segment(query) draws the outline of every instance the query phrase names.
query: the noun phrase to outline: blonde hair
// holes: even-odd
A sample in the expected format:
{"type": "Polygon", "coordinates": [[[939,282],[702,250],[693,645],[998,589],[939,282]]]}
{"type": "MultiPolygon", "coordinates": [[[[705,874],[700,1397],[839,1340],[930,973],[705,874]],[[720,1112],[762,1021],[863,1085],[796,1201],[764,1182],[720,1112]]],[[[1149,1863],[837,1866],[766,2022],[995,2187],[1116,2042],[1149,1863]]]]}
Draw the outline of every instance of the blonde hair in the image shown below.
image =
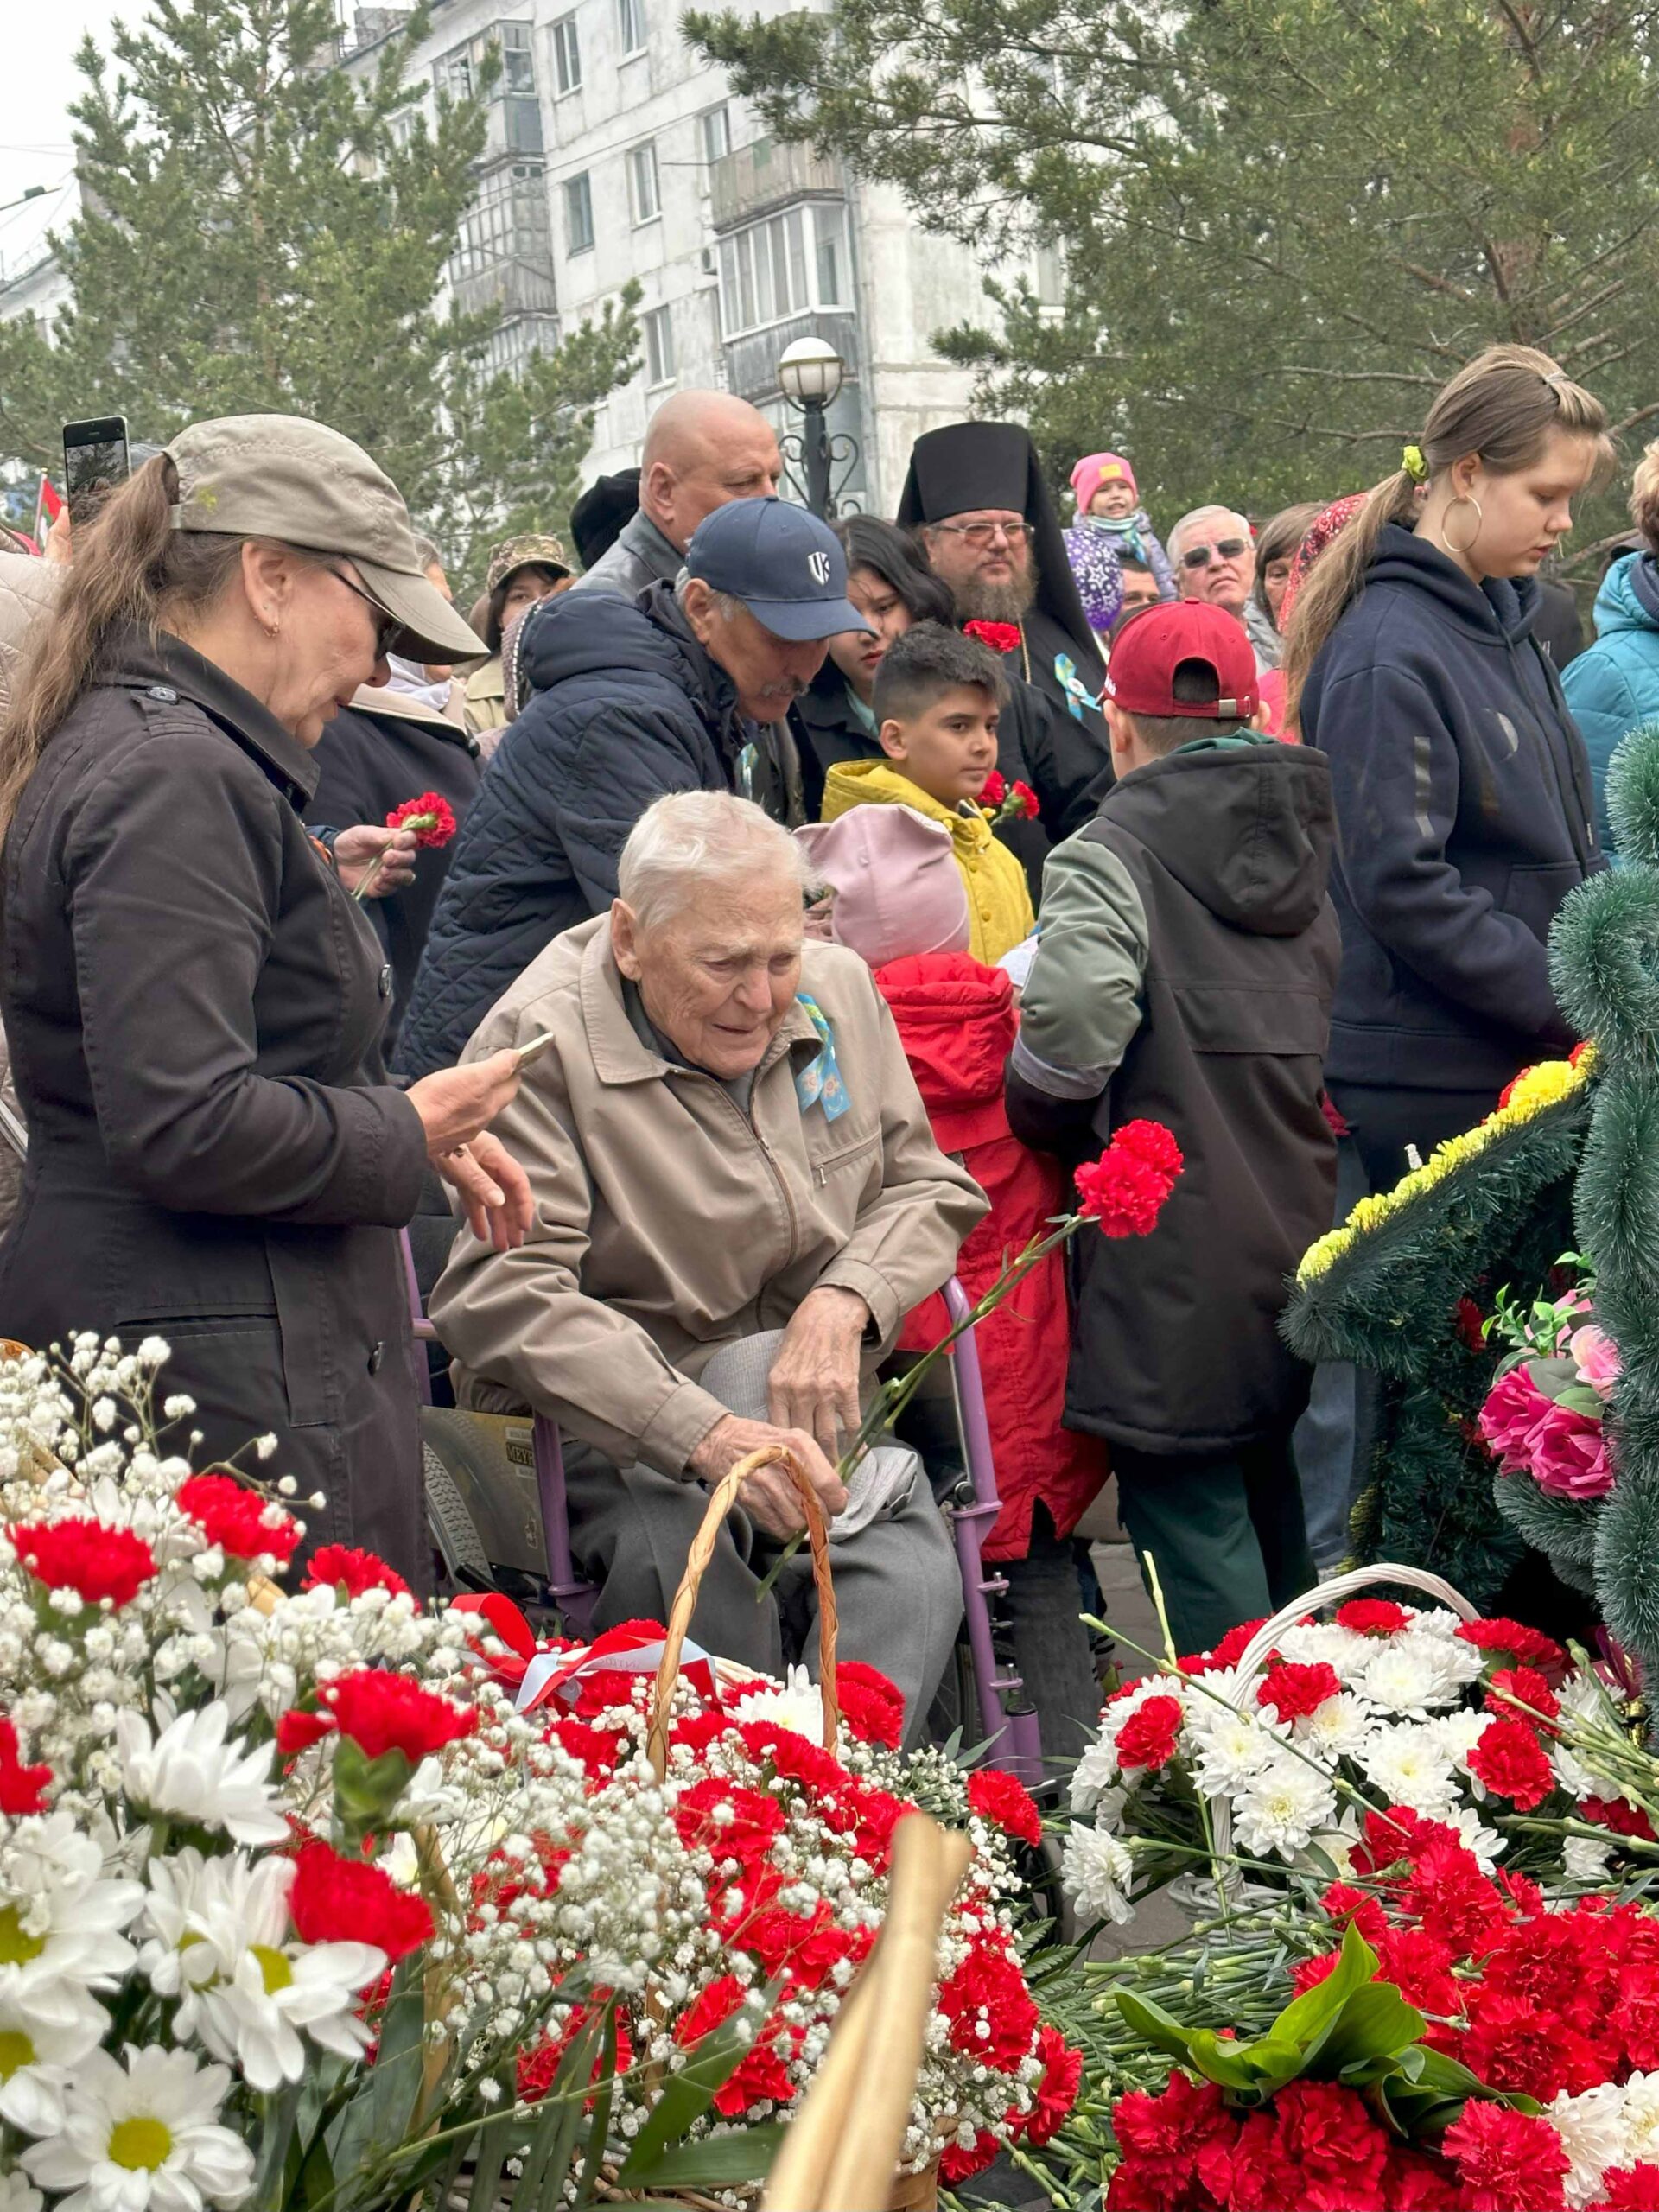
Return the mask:
{"type": "MultiPolygon", "coordinates": [[[[1432,404],[1419,442],[1432,480],[1463,456],[1474,453],[1494,474],[1511,474],[1535,464],[1555,429],[1592,439],[1598,443],[1598,474],[1611,467],[1612,453],[1604,407],[1590,392],[1570,380],[1548,355],[1531,347],[1504,343],[1485,350],[1443,386],[1432,404]]],[[[1289,626],[1286,662],[1287,722],[1295,722],[1308,671],[1344,610],[1361,588],[1385,524],[1410,522],[1414,511],[1414,479],[1402,465],[1369,492],[1363,507],[1325,550],[1298,593],[1289,626]]]]}
{"type": "Polygon", "coordinates": [[[156,631],[169,611],[204,608],[219,597],[239,566],[243,539],[225,535],[178,531],[171,524],[178,478],[172,461],[162,454],[144,463],[107,501],[84,535],[77,531],[73,555],[54,605],[36,622],[28,639],[9,710],[0,726],[0,836],[10,826],[19,800],[47,745],[76,704],[117,632],[133,625],[156,631]]]}
{"type": "Polygon", "coordinates": [[[1633,474],[1630,505],[1631,519],[1650,550],[1659,554],[1659,439],[1647,445],[1633,474]]]}

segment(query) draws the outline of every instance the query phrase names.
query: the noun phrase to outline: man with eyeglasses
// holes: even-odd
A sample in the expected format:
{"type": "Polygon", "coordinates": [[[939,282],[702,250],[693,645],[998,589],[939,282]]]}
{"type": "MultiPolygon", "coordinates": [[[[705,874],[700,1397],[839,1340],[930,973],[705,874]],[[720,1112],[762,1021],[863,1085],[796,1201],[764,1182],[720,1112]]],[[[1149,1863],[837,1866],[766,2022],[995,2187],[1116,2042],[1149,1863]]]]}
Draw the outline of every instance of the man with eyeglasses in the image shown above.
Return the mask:
{"type": "MultiPolygon", "coordinates": [[[[1255,572],[1254,542],[1249,521],[1234,511],[1213,505],[1194,510],[1181,518],[1170,533],[1168,543],[1181,598],[1218,607],[1243,623],[1255,572]]],[[[1258,673],[1266,672],[1258,660],[1258,673]]]]}
{"type": "Polygon", "coordinates": [[[957,621],[1003,625],[1018,635],[1004,662],[1014,693],[1003,722],[1023,750],[1024,764],[1014,766],[1039,791],[1043,808],[1039,843],[1063,837],[1092,816],[1098,778],[1110,781],[1110,748],[1097,705],[1105,671],[1071,574],[1058,516],[1028,432],[1017,423],[960,423],[926,433],[914,445],[896,519],[918,535],[931,569],[950,590],[957,621]]]}

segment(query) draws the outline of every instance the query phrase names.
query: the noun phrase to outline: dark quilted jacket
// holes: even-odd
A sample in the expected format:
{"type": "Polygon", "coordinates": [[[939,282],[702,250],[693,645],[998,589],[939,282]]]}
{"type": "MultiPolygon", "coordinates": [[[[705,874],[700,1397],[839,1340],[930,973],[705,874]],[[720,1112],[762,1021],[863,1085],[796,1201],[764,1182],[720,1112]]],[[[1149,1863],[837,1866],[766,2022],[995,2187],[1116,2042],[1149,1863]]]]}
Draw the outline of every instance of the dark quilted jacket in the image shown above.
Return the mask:
{"type": "Polygon", "coordinates": [[[606,592],[563,594],[543,603],[524,645],[532,696],[493,754],[456,841],[397,1052],[399,1067],[416,1077],[454,1063],[491,1007],[554,936],[603,910],[615,894],[617,861],[628,832],[651,801],[669,791],[733,789],[738,755],[755,733],[739,715],[731,683],[690,634],[666,586],[656,586],[635,604],[606,592]]]}

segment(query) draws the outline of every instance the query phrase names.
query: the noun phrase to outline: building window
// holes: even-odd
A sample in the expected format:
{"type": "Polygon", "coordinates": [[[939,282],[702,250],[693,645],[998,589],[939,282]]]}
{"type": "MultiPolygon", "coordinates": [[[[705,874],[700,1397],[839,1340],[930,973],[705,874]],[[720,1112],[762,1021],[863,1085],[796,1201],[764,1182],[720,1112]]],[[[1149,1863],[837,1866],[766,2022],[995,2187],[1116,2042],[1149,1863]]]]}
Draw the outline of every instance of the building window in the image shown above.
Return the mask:
{"type": "Polygon", "coordinates": [[[702,159],[705,164],[711,164],[728,154],[732,148],[729,108],[725,102],[703,111],[699,119],[702,159]]]}
{"type": "Polygon", "coordinates": [[[654,141],[647,141],[628,150],[627,162],[629,188],[633,222],[637,226],[655,219],[661,213],[658,166],[654,141]]]}
{"type": "Polygon", "coordinates": [[[673,382],[675,367],[671,309],[665,306],[645,313],[642,319],[645,339],[648,386],[653,387],[673,382]]]}
{"type": "Polygon", "coordinates": [[[520,162],[486,176],[480,184],[478,199],[461,219],[456,247],[448,264],[451,283],[458,283],[496,271],[512,262],[525,263],[550,271],[550,243],[543,168],[540,163],[520,162]]]}
{"type": "Polygon", "coordinates": [[[594,232],[589,175],[585,172],[566,181],[563,188],[567,237],[567,252],[571,255],[592,249],[594,244],[594,232]]]}
{"type": "Polygon", "coordinates": [[[499,27],[503,67],[502,85],[504,92],[510,96],[533,96],[536,89],[531,25],[527,22],[507,22],[499,27]]]}
{"type": "Polygon", "coordinates": [[[441,58],[434,67],[435,82],[439,92],[459,102],[471,99],[474,90],[473,57],[469,48],[463,47],[441,58]]]}
{"type": "Polygon", "coordinates": [[[617,0],[618,17],[621,51],[624,56],[640,51],[646,44],[645,0],[617,0]]]}
{"type": "Polygon", "coordinates": [[[531,24],[526,21],[505,21],[496,23],[465,44],[440,57],[434,66],[434,80],[440,92],[460,102],[472,99],[480,86],[480,65],[493,47],[499,53],[501,66],[491,98],[533,97],[535,91],[531,24]]]}
{"type": "Polygon", "coordinates": [[[840,203],[815,203],[788,210],[722,238],[720,245],[720,285],[722,330],[728,339],[810,309],[845,308],[852,304],[843,209],[840,203]]]}
{"type": "Polygon", "coordinates": [[[554,22],[551,30],[551,41],[556,92],[562,96],[579,89],[582,83],[582,68],[575,16],[572,13],[554,22]]]}

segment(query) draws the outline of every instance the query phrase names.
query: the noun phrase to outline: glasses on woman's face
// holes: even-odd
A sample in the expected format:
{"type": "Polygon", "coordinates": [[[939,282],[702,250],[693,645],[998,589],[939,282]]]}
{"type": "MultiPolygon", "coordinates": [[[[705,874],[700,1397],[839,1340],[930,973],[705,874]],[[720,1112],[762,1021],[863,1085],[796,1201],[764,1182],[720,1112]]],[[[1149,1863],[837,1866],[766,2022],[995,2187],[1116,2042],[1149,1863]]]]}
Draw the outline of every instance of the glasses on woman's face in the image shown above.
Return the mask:
{"type": "Polygon", "coordinates": [[[343,570],[327,566],[325,571],[342,583],[369,607],[375,618],[375,650],[377,662],[388,657],[391,643],[403,626],[400,619],[387,613],[367,592],[343,570]]]}
{"type": "Polygon", "coordinates": [[[1185,550],[1180,556],[1183,568],[1194,570],[1207,567],[1213,557],[1224,561],[1236,560],[1249,550],[1249,539],[1235,537],[1222,539],[1211,543],[1197,544],[1185,550]]]}
{"type": "Polygon", "coordinates": [[[999,521],[977,521],[967,523],[944,523],[933,526],[941,533],[961,535],[966,544],[976,550],[987,550],[1000,536],[1011,544],[1018,543],[1028,544],[1035,534],[1033,525],[1023,520],[999,521]]]}

